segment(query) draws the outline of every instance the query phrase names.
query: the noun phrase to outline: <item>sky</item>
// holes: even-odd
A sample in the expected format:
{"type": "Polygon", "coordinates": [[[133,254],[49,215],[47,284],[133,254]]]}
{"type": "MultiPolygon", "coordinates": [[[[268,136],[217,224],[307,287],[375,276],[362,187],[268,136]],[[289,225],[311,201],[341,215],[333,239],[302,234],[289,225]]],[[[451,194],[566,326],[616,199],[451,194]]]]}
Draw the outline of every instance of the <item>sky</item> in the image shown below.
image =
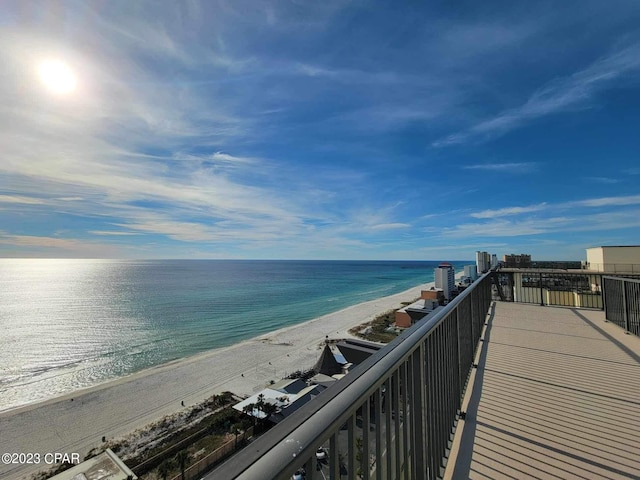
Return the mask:
{"type": "Polygon", "coordinates": [[[585,249],[597,245],[640,245],[640,1],[466,1],[446,2],[309,0],[69,1],[3,1],[0,19],[0,257],[473,260],[475,251],[531,254],[534,260],[585,260],[585,249]]]}

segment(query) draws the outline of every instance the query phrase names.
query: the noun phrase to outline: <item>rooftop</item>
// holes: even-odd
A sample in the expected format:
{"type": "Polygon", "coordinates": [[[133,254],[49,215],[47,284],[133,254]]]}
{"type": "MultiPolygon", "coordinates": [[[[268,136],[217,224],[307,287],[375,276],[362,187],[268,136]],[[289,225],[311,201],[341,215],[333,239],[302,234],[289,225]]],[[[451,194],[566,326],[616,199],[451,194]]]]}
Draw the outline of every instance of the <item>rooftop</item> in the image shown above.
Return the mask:
{"type": "Polygon", "coordinates": [[[50,478],[50,480],[125,480],[138,478],[109,448],[106,451],[67,470],[50,478]]]}

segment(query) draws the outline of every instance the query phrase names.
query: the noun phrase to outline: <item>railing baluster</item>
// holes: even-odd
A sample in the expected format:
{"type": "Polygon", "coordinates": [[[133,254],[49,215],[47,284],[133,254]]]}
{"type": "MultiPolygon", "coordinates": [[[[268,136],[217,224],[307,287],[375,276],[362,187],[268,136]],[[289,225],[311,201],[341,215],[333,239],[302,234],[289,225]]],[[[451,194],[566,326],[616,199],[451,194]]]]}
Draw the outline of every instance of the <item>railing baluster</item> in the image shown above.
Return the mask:
{"type": "Polygon", "coordinates": [[[348,437],[348,453],[347,457],[348,465],[348,478],[356,478],[356,469],[357,471],[356,462],[356,425],[357,411],[351,415],[348,421],[347,427],[348,437]]]}
{"type": "Polygon", "coordinates": [[[335,433],[330,437],[329,448],[329,467],[330,479],[334,480],[338,480],[340,478],[339,465],[339,454],[338,443],[336,438],[339,433],[335,433]]]}
{"type": "Polygon", "coordinates": [[[401,370],[402,394],[402,460],[403,478],[408,479],[409,477],[410,460],[409,453],[409,436],[410,434],[408,406],[408,394],[410,386],[410,382],[408,372],[408,360],[402,363],[401,370]]]}
{"type": "Polygon", "coordinates": [[[425,459],[425,442],[424,419],[425,411],[424,388],[425,376],[424,361],[424,343],[421,342],[419,348],[412,354],[412,385],[413,389],[412,396],[411,421],[413,429],[412,462],[414,478],[420,478],[424,475],[426,470],[425,459]]]}
{"type": "Polygon", "coordinates": [[[382,401],[381,388],[378,388],[374,395],[374,409],[375,431],[376,453],[376,480],[382,480],[385,468],[384,467],[385,463],[383,459],[382,424],[382,401]]]}
{"type": "Polygon", "coordinates": [[[368,396],[365,401],[362,408],[362,457],[361,461],[362,477],[363,480],[369,480],[370,476],[370,413],[371,415],[370,406],[370,396],[368,396]]]}
{"type": "Polygon", "coordinates": [[[306,460],[304,467],[305,471],[308,477],[312,479],[315,474],[317,466],[317,460],[314,453],[311,457],[306,460]]]}
{"type": "Polygon", "coordinates": [[[400,396],[400,384],[401,378],[400,371],[401,367],[393,373],[392,381],[393,391],[394,423],[394,432],[395,436],[394,440],[395,454],[394,458],[395,470],[395,479],[400,480],[401,476],[403,456],[401,450],[401,420],[400,413],[401,415],[400,396]]]}

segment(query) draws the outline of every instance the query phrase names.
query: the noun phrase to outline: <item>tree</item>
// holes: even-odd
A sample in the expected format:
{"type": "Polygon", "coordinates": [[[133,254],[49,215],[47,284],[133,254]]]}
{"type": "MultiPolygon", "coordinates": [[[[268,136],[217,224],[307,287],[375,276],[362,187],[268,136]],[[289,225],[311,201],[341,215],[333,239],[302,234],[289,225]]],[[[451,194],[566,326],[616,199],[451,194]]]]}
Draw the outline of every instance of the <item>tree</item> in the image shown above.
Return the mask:
{"type": "Polygon", "coordinates": [[[189,456],[187,450],[182,450],[177,453],[176,457],[176,461],[180,467],[181,475],[181,480],[185,480],[185,468],[188,462],[189,456]]]}
{"type": "Polygon", "coordinates": [[[253,425],[255,428],[257,420],[257,419],[255,415],[254,414],[254,410],[257,409],[257,405],[252,403],[248,404],[243,407],[243,413],[252,417],[253,419],[253,425]]]}
{"type": "Polygon", "coordinates": [[[169,460],[165,460],[160,464],[158,468],[158,472],[162,480],[166,480],[170,471],[172,470],[173,466],[172,462],[169,460]]]}

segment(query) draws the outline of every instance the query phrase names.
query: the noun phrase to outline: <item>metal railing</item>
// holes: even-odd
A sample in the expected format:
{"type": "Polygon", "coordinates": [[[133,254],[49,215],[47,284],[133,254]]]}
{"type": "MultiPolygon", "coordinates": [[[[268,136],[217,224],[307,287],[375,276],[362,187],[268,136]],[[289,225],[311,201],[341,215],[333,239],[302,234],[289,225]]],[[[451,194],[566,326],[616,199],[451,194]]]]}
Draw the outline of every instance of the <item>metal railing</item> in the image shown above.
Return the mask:
{"type": "Polygon", "coordinates": [[[625,264],[603,263],[585,262],[583,268],[587,270],[602,272],[606,274],[615,274],[619,273],[626,274],[640,274],[640,264],[635,264],[629,263],[625,264]]]}
{"type": "Polygon", "coordinates": [[[434,479],[441,475],[480,336],[491,301],[491,276],[486,274],[469,287],[445,308],[419,322],[356,368],[339,382],[308,403],[211,473],[208,479],[279,479],[302,478],[306,480],[350,478],[374,479],[434,479]]]}
{"type": "Polygon", "coordinates": [[[620,277],[603,276],[604,307],[606,319],[622,328],[626,331],[640,337],[640,280],[620,277]]]}
{"type": "Polygon", "coordinates": [[[494,282],[496,282],[495,288],[501,288],[500,297],[505,300],[520,303],[529,303],[543,305],[570,306],[574,307],[603,309],[602,296],[602,274],[579,272],[561,272],[550,270],[524,269],[516,272],[506,272],[499,270],[496,274],[494,282]]]}

